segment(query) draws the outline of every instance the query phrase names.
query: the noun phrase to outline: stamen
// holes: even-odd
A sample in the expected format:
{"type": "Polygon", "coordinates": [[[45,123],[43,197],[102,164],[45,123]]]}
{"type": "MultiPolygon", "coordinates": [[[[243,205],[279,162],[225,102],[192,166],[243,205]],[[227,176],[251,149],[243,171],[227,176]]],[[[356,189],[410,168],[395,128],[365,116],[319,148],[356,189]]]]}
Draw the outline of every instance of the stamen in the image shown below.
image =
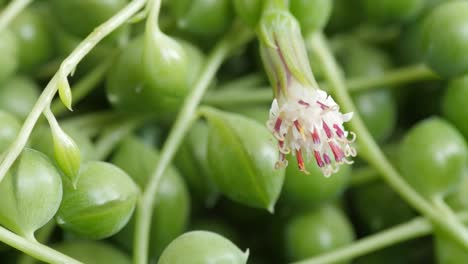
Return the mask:
{"type": "Polygon", "coordinates": [[[321,168],[324,167],[324,163],[319,152],[318,151],[314,151],[314,156],[318,166],[321,168]]]}
{"type": "Polygon", "coordinates": [[[298,104],[305,106],[307,109],[310,105],[310,104],[306,102],[301,99],[301,100],[298,101],[298,104]]]}
{"type": "MultiPolygon", "coordinates": [[[[279,157],[275,165],[276,168],[282,168],[286,166],[288,162],[285,156],[292,152],[296,157],[298,166],[301,171],[306,172],[305,162],[309,160],[313,157],[325,176],[329,176],[338,171],[341,165],[353,163],[351,156],[356,156],[356,149],[352,147],[351,143],[355,141],[356,135],[346,130],[343,124],[351,119],[352,113],[343,114],[339,111],[339,107],[334,101],[326,92],[319,90],[307,90],[298,83],[289,83],[289,78],[295,78],[286,68],[286,76],[288,80],[280,83],[288,86],[284,89],[290,89],[290,93],[285,91],[277,94],[278,98],[273,101],[270,111],[269,120],[266,125],[278,141],[279,157]]],[[[280,56],[284,55],[279,49],[280,56]]]]}
{"type": "Polygon", "coordinates": [[[351,139],[347,140],[350,142],[348,143],[354,143],[356,139],[356,134],[353,132],[348,133],[351,135],[351,139]]]}
{"type": "Polygon", "coordinates": [[[337,145],[333,142],[331,141],[327,144],[329,144],[330,148],[331,149],[335,159],[335,161],[339,162],[344,158],[344,154],[342,149],[337,145]]]}
{"type": "Polygon", "coordinates": [[[355,157],[357,153],[355,148],[352,147],[348,145],[346,145],[345,148],[344,153],[346,157],[350,156],[355,157]]]}
{"type": "Polygon", "coordinates": [[[276,121],[274,127],[274,129],[279,135],[281,126],[282,122],[282,119],[278,117],[276,121]]]}
{"type": "Polygon", "coordinates": [[[332,138],[332,134],[331,130],[327,124],[322,120],[323,126],[323,128],[328,138],[332,138]]]}
{"type": "Polygon", "coordinates": [[[313,141],[313,143],[318,145],[319,143],[320,145],[320,138],[316,127],[314,127],[314,131],[311,134],[313,141]]]}
{"type": "Polygon", "coordinates": [[[325,105],[325,104],[319,101],[316,101],[316,102],[320,107],[322,110],[325,110],[329,108],[329,106],[325,105]]]}
{"type": "Polygon", "coordinates": [[[306,138],[303,127],[302,126],[297,119],[296,121],[295,119],[294,124],[295,126],[299,133],[300,133],[303,140],[306,141],[306,138]]]}
{"type": "Polygon", "coordinates": [[[325,166],[327,167],[322,168],[322,172],[324,176],[328,178],[329,177],[331,176],[333,170],[332,170],[330,166],[325,166]]]}
{"type": "Polygon", "coordinates": [[[275,164],[275,168],[278,169],[286,167],[288,165],[288,161],[286,159],[286,154],[288,153],[283,153],[282,150],[284,147],[284,141],[278,141],[280,151],[279,155],[279,159],[275,164]]]}
{"type": "Polygon", "coordinates": [[[325,164],[330,165],[331,164],[331,160],[327,153],[324,153],[323,156],[323,158],[325,162],[325,164]]]}
{"type": "Polygon", "coordinates": [[[290,149],[287,145],[286,147],[283,140],[279,140],[278,142],[279,148],[279,150],[281,154],[285,154],[286,155],[290,153],[290,149]]]}
{"type": "Polygon", "coordinates": [[[304,160],[303,159],[301,150],[296,150],[296,157],[299,169],[301,171],[307,174],[309,174],[309,173],[305,168],[304,160]]]}
{"type": "Polygon", "coordinates": [[[336,124],[334,124],[333,127],[335,129],[336,133],[336,135],[340,138],[344,137],[344,133],[342,129],[336,124]]]}
{"type": "Polygon", "coordinates": [[[284,159],[277,161],[275,164],[275,169],[279,169],[284,168],[288,165],[288,161],[285,159],[284,159]]]}
{"type": "Polygon", "coordinates": [[[323,168],[322,169],[322,173],[323,173],[326,178],[327,176],[327,178],[331,176],[331,174],[335,173],[339,171],[339,167],[334,167],[331,165],[329,165],[323,168]]]}

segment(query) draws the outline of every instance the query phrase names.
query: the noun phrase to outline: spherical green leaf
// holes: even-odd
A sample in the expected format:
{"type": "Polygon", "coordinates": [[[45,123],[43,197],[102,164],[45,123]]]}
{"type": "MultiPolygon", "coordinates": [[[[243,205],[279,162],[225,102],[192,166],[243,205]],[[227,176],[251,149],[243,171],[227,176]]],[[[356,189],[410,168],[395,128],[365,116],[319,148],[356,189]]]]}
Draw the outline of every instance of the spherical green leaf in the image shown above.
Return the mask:
{"type": "Polygon", "coordinates": [[[18,41],[15,35],[11,31],[7,30],[3,30],[0,33],[0,57],[2,58],[0,61],[0,84],[6,80],[14,74],[17,69],[19,64],[19,60],[18,41]]]}
{"type": "Polygon", "coordinates": [[[467,159],[467,152],[465,140],[462,136],[453,126],[443,119],[437,118],[430,118],[419,123],[408,132],[403,141],[400,150],[399,162],[402,174],[409,184],[424,196],[431,198],[437,195],[444,195],[452,191],[460,181],[463,175],[467,159]]]}
{"type": "Polygon", "coordinates": [[[21,71],[31,72],[35,70],[37,66],[43,64],[50,58],[53,53],[53,36],[45,21],[46,17],[33,8],[29,8],[24,10],[12,21],[11,26],[13,32],[16,36],[18,40],[19,56],[19,67],[21,71]]]}
{"type": "Polygon", "coordinates": [[[132,180],[123,170],[109,163],[94,161],[83,164],[79,177],[79,180],[75,188],[67,178],[64,178],[64,191],[63,200],[57,215],[57,222],[63,228],[79,235],[94,239],[100,239],[111,236],[116,233],[126,225],[134,210],[139,190],[135,183],[132,180]]]}
{"type": "Polygon", "coordinates": [[[340,167],[340,171],[334,174],[330,177],[324,177],[322,172],[316,164],[315,160],[310,160],[306,166],[310,174],[306,175],[300,171],[294,161],[294,157],[290,155],[288,159],[290,165],[286,169],[286,173],[284,186],[281,198],[286,203],[285,206],[296,208],[308,208],[320,206],[323,203],[335,199],[340,196],[348,185],[350,177],[350,166],[344,166],[340,167]]]}
{"type": "MultiPolygon", "coordinates": [[[[64,27],[67,31],[80,38],[84,38],[94,30],[98,26],[110,18],[123,8],[130,1],[126,0],[108,0],[104,1],[98,0],[89,0],[85,1],[79,0],[69,0],[65,1],[59,0],[51,0],[50,4],[54,17],[60,25],[64,27]]],[[[116,32],[111,35],[111,39],[117,39],[121,37],[123,38],[126,32],[128,27],[120,27],[116,32]]]]}
{"type": "Polygon", "coordinates": [[[178,27],[184,32],[199,38],[217,37],[228,29],[233,19],[233,8],[231,5],[231,1],[227,0],[218,0],[214,1],[210,0],[181,0],[177,1],[169,1],[168,6],[175,18],[176,16],[178,27]]]}
{"type": "Polygon", "coordinates": [[[103,242],[93,241],[68,241],[53,245],[52,246],[54,249],[80,261],[87,264],[101,264],[105,263],[120,264],[132,264],[131,258],[114,247],[108,244],[103,242]]]}
{"type": "Polygon", "coordinates": [[[278,151],[274,144],[274,138],[265,127],[254,121],[239,115],[226,113],[214,109],[208,108],[202,113],[207,121],[209,128],[208,155],[208,161],[213,178],[221,191],[232,200],[254,207],[263,208],[273,212],[275,203],[279,196],[284,180],[284,170],[280,169],[275,169],[275,164],[278,158],[278,151]]]}
{"type": "Polygon", "coordinates": [[[19,132],[21,127],[21,124],[18,119],[14,116],[7,112],[3,111],[0,110],[0,153],[1,153],[6,150],[15,139],[19,132]]]}
{"type": "Polygon", "coordinates": [[[464,1],[450,1],[437,6],[429,14],[424,21],[422,37],[423,49],[425,52],[425,62],[437,73],[444,77],[456,77],[464,74],[468,72],[468,59],[465,50],[468,44],[468,36],[465,32],[468,22],[468,18],[466,14],[468,11],[468,2],[464,1]]]}
{"type": "Polygon", "coordinates": [[[468,98],[468,74],[461,77],[450,81],[445,91],[442,101],[442,111],[445,117],[462,133],[464,137],[468,140],[468,109],[466,106],[466,98],[468,98]]]}
{"type": "Polygon", "coordinates": [[[351,189],[350,195],[353,212],[355,212],[355,216],[354,220],[357,224],[364,232],[369,234],[381,231],[407,221],[415,217],[415,213],[395,192],[385,183],[377,180],[372,182],[366,183],[355,187],[351,189]],[[371,204],[374,206],[369,206],[371,204]]]}
{"type": "Polygon", "coordinates": [[[153,30],[147,27],[145,34],[145,42],[143,56],[144,72],[147,83],[161,94],[166,94],[172,96],[183,96],[187,93],[189,86],[189,82],[188,77],[191,65],[187,55],[181,44],[176,40],[166,35],[159,30],[153,30]]]}
{"type": "Polygon", "coordinates": [[[298,20],[301,26],[302,31],[306,35],[318,31],[322,30],[328,21],[330,17],[332,9],[333,1],[331,0],[290,0],[290,9],[293,14],[298,20]]]}
{"type": "MultiPolygon", "coordinates": [[[[184,182],[175,169],[170,166],[166,171],[156,196],[156,201],[153,213],[150,235],[150,257],[157,258],[165,247],[174,239],[184,231],[188,223],[190,212],[190,201],[187,189],[184,182]]],[[[120,167],[128,173],[142,189],[145,187],[149,178],[152,174],[159,159],[158,153],[153,149],[135,138],[127,138],[119,148],[112,160],[113,163],[120,167]]],[[[130,250],[133,244],[134,222],[133,218],[116,237],[117,241],[130,250]]]]}
{"type": "MultiPolygon", "coordinates": [[[[294,261],[312,257],[337,248],[351,244],[354,239],[354,233],[351,224],[342,211],[334,207],[329,206],[325,206],[317,210],[295,217],[288,222],[285,227],[285,244],[286,250],[289,260],[294,261]]],[[[339,262],[342,263],[349,263],[347,262],[339,262]]]]}
{"type": "Polygon", "coordinates": [[[0,200],[0,223],[15,232],[30,239],[34,239],[34,232],[48,222],[55,214],[59,208],[62,197],[62,183],[59,173],[46,156],[39,152],[28,148],[26,148],[18,159],[11,168],[0,184],[0,192],[3,196],[0,200]]]}
{"type": "Polygon", "coordinates": [[[208,136],[208,125],[204,122],[201,121],[194,124],[187,135],[174,160],[174,162],[181,174],[187,182],[188,186],[193,194],[208,206],[212,206],[219,196],[219,192],[212,179],[209,169],[207,156],[208,136]]]}
{"type": "Polygon", "coordinates": [[[366,15],[371,21],[379,23],[396,23],[408,20],[414,17],[422,11],[425,4],[426,0],[360,0],[361,4],[364,11],[366,15]]]}
{"type": "Polygon", "coordinates": [[[354,95],[354,101],[363,121],[371,134],[376,140],[383,141],[389,138],[392,134],[397,124],[397,104],[391,92],[386,89],[382,89],[378,90],[374,90],[365,92],[361,92],[354,95]]]}
{"type": "Polygon", "coordinates": [[[457,186],[455,192],[448,195],[446,199],[447,204],[456,211],[468,209],[468,169],[464,169],[463,176],[461,181],[457,186]]]}
{"type": "Polygon", "coordinates": [[[220,235],[230,240],[235,244],[240,241],[239,235],[236,229],[235,229],[225,221],[221,218],[209,217],[211,218],[196,219],[191,223],[190,230],[209,231],[220,235]]]}
{"type": "Polygon", "coordinates": [[[463,247],[442,232],[436,231],[434,236],[435,240],[435,251],[436,259],[438,264],[449,264],[468,263],[468,251],[463,247]]]}
{"type": "Polygon", "coordinates": [[[248,252],[244,253],[231,242],[225,238],[217,234],[204,231],[192,231],[182,235],[176,239],[165,249],[158,262],[158,264],[199,264],[214,263],[237,264],[247,264],[248,252]]]}
{"type": "MultiPolygon", "coordinates": [[[[183,96],[170,96],[168,92],[172,90],[172,87],[168,87],[158,86],[156,78],[162,77],[158,75],[152,77],[156,83],[151,83],[145,76],[145,72],[143,60],[144,48],[145,42],[143,37],[139,36],[132,40],[126,48],[122,52],[109,72],[106,83],[107,95],[109,100],[112,105],[122,111],[150,113],[173,112],[180,106],[184,98],[183,96]]],[[[203,63],[199,52],[191,46],[184,46],[185,42],[181,42],[187,57],[191,68],[190,72],[185,76],[180,78],[186,80],[186,87],[192,87],[191,84],[197,77],[203,63]]],[[[177,72],[173,72],[166,78],[171,78],[176,79],[175,75],[180,77],[177,72]]],[[[188,92],[188,88],[186,88],[185,92],[188,92]]]]}
{"type": "MultiPolygon", "coordinates": [[[[363,120],[373,137],[379,141],[385,140],[392,134],[397,122],[397,105],[391,91],[383,88],[369,91],[364,91],[354,94],[353,98],[357,108],[363,120]]],[[[345,72],[348,77],[376,77],[381,76],[391,67],[391,61],[389,56],[382,51],[376,48],[353,40],[347,42],[346,46],[341,55],[345,72]]]]}
{"type": "Polygon", "coordinates": [[[3,83],[0,88],[0,109],[7,111],[17,116],[22,119],[25,119],[32,109],[34,105],[39,97],[39,88],[37,84],[27,77],[18,76],[10,79],[3,83]]]}
{"type": "Polygon", "coordinates": [[[257,24],[260,18],[263,2],[262,0],[233,0],[234,7],[236,12],[236,15],[245,23],[251,27],[254,28],[257,24]]]}

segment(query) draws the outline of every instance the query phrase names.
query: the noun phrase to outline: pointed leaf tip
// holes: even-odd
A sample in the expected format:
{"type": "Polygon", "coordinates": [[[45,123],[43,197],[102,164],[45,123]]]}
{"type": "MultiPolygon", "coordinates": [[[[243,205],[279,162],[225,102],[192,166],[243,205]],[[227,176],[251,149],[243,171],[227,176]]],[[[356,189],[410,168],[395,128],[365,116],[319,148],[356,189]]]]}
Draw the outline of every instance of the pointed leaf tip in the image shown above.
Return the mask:
{"type": "Polygon", "coordinates": [[[54,144],[54,153],[55,159],[59,167],[65,175],[71,180],[73,187],[76,187],[78,180],[79,171],[81,163],[81,153],[79,148],[72,138],[65,133],[60,127],[52,127],[53,140],[54,144]]]}
{"type": "Polygon", "coordinates": [[[66,75],[62,74],[61,75],[57,84],[59,96],[63,104],[71,111],[73,111],[72,108],[72,95],[71,88],[67,79],[66,75]]]}

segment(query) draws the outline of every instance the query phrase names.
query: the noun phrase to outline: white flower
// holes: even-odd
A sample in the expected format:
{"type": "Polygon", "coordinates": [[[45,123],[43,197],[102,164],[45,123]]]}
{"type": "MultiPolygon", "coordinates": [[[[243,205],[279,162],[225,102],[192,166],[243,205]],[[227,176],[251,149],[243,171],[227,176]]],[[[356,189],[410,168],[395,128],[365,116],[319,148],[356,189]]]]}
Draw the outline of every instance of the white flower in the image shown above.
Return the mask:
{"type": "Polygon", "coordinates": [[[273,101],[267,126],[278,141],[280,156],[276,166],[278,168],[287,166],[286,155],[292,152],[296,157],[299,169],[308,174],[304,164],[304,155],[307,161],[313,157],[326,177],[338,171],[340,165],[344,163],[350,164],[353,162],[346,158],[356,156],[356,151],[350,144],[354,142],[356,134],[347,132],[343,127],[343,123],[349,121],[352,117],[353,113],[342,114],[339,110],[339,106],[335,102],[325,91],[311,87],[305,87],[300,83],[291,78],[287,88],[287,94],[279,93],[277,98],[273,101]],[[347,139],[349,133],[352,138],[347,139]]]}

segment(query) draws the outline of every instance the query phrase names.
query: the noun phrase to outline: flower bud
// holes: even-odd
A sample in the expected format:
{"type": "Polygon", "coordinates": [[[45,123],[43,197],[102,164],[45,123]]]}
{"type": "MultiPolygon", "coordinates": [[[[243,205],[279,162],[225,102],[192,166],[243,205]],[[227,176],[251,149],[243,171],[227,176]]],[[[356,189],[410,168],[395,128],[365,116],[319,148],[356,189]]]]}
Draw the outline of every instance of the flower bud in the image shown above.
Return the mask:
{"type": "Polygon", "coordinates": [[[275,95],[281,91],[287,94],[287,87],[292,77],[302,84],[317,87],[318,86],[313,76],[308,59],[307,53],[301,33],[299,24],[295,18],[287,11],[276,9],[266,9],[261,18],[259,28],[260,49],[262,60],[271,84],[275,89],[275,95]]]}

